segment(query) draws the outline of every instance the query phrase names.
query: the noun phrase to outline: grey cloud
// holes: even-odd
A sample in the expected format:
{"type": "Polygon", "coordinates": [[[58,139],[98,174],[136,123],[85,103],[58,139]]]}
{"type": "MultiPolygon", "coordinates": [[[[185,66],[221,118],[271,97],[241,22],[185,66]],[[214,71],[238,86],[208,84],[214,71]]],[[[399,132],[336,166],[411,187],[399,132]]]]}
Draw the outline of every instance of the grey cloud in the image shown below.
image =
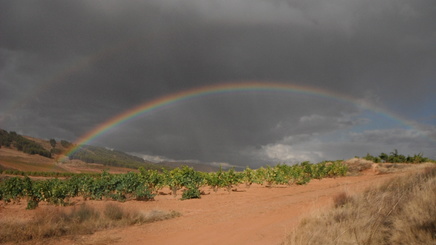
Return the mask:
{"type": "MultiPolygon", "coordinates": [[[[362,133],[352,133],[351,136],[352,141],[359,142],[376,142],[383,143],[387,145],[393,145],[400,144],[414,148],[425,147],[425,145],[421,145],[422,143],[423,132],[415,129],[408,130],[394,129],[388,130],[369,130],[362,133]]],[[[429,138],[427,139],[430,141],[433,139],[429,138]]]]}
{"type": "MultiPolygon", "coordinates": [[[[134,106],[173,92],[216,83],[246,80],[277,81],[311,87],[318,87],[361,100],[392,111],[405,118],[427,117],[434,114],[434,100],[431,91],[435,91],[436,37],[436,6],[427,0],[375,1],[305,0],[262,0],[210,1],[197,0],[177,1],[173,0],[147,1],[73,1],[73,2],[41,1],[26,2],[10,1],[0,3],[0,96],[0,127],[36,136],[57,137],[73,140],[112,117],[134,106]]],[[[269,146],[272,151],[277,143],[284,145],[283,152],[287,151],[292,139],[307,143],[291,144],[294,156],[328,156],[327,151],[338,152],[329,145],[314,145],[322,135],[370,124],[355,105],[305,95],[252,93],[248,94],[233,94],[178,104],[159,113],[148,114],[111,131],[95,142],[124,150],[174,159],[197,159],[210,162],[262,162],[253,154],[269,146]],[[306,147],[314,146],[316,154],[309,154],[306,147]]],[[[354,143],[345,147],[359,151],[358,143],[371,148],[366,142],[369,132],[364,136],[353,136],[354,143]]],[[[383,138],[375,137],[380,146],[388,144],[383,138]]],[[[386,134],[397,134],[391,130],[386,134]]]]}

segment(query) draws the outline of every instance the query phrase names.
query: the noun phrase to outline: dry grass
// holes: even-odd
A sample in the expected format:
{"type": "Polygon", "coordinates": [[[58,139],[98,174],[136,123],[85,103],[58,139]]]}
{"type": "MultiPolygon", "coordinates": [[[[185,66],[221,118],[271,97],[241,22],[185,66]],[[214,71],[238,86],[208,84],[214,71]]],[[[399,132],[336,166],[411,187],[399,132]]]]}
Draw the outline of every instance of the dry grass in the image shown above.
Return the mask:
{"type": "Polygon", "coordinates": [[[346,192],[341,192],[333,197],[333,200],[335,208],[341,207],[353,201],[353,197],[349,196],[346,192]]]}
{"type": "MultiPolygon", "coordinates": [[[[410,168],[419,168],[418,164],[404,163],[375,163],[371,161],[360,158],[350,158],[352,159],[344,160],[344,164],[348,166],[348,171],[347,175],[352,176],[360,175],[364,172],[370,170],[378,174],[385,174],[404,171],[408,170],[410,168]]],[[[419,166],[424,166],[427,164],[419,164],[419,166]]]]}
{"type": "Polygon", "coordinates": [[[426,168],[422,172],[396,178],[377,188],[372,188],[357,196],[351,197],[344,192],[334,198],[335,208],[328,212],[316,214],[302,222],[283,244],[359,244],[363,245],[376,244],[436,244],[436,169],[434,165],[426,168]]]}
{"type": "Polygon", "coordinates": [[[131,212],[124,210],[116,204],[108,203],[102,211],[98,211],[91,207],[85,204],[76,207],[70,212],[63,211],[59,208],[47,209],[38,210],[34,218],[28,221],[0,220],[0,243],[9,242],[18,243],[28,241],[33,241],[37,242],[46,239],[63,236],[74,236],[78,235],[91,234],[99,230],[138,224],[148,223],[172,218],[180,216],[180,213],[173,211],[169,212],[154,210],[147,212],[131,212]]]}
{"type": "Polygon", "coordinates": [[[361,158],[354,158],[343,161],[345,162],[343,163],[348,166],[348,174],[351,175],[356,175],[363,171],[371,168],[374,163],[371,161],[366,160],[361,158]]]}

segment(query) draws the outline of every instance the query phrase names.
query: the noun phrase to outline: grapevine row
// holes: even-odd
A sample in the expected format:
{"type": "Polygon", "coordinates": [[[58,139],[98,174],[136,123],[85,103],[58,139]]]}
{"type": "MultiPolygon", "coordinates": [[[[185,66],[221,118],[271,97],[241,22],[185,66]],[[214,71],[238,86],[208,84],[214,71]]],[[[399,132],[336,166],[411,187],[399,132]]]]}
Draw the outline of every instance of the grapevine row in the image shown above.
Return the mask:
{"type": "Polygon", "coordinates": [[[244,171],[238,172],[233,169],[225,171],[221,169],[216,172],[207,173],[196,171],[192,168],[186,166],[169,170],[146,170],[140,167],[139,172],[130,172],[126,174],[113,174],[103,171],[99,176],[85,175],[75,175],[63,180],[57,178],[45,180],[31,180],[27,175],[23,178],[17,177],[10,178],[0,182],[0,200],[7,202],[17,202],[23,198],[27,199],[29,209],[35,209],[41,201],[57,205],[64,205],[68,203],[69,198],[78,197],[94,200],[110,199],[121,201],[136,199],[137,200],[152,200],[162,188],[169,187],[173,195],[177,196],[177,191],[182,190],[182,199],[200,198],[201,193],[199,187],[208,186],[216,192],[219,188],[223,188],[230,192],[233,187],[243,183],[248,187],[255,183],[270,187],[274,185],[290,185],[295,184],[300,185],[308,183],[312,179],[320,179],[326,177],[344,176],[347,171],[347,167],[339,161],[335,162],[325,162],[314,164],[307,162],[291,166],[283,164],[279,164],[273,167],[269,166],[254,170],[247,167],[244,171]]]}

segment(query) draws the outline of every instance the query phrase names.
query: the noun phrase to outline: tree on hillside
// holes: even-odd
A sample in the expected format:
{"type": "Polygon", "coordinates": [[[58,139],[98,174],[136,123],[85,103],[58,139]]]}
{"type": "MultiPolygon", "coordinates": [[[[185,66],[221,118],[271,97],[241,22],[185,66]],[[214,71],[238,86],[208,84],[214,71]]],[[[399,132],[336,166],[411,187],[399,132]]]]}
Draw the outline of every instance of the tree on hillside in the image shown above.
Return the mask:
{"type": "Polygon", "coordinates": [[[391,156],[394,158],[398,157],[398,150],[396,149],[394,149],[394,151],[390,153],[390,157],[391,156]]]}
{"type": "Polygon", "coordinates": [[[71,143],[65,140],[61,140],[61,145],[65,148],[67,148],[71,146],[71,143]]]}
{"type": "Polygon", "coordinates": [[[389,157],[388,158],[388,162],[395,163],[407,162],[406,161],[406,157],[404,155],[398,154],[398,150],[396,149],[394,149],[394,151],[390,153],[389,157]]]}
{"type": "Polygon", "coordinates": [[[363,158],[366,160],[373,161],[371,162],[377,163],[381,162],[381,161],[380,157],[376,157],[371,155],[372,154],[367,153],[367,155],[363,158]]]}
{"type": "Polygon", "coordinates": [[[379,156],[379,157],[383,162],[387,162],[389,157],[387,154],[382,152],[379,156]]]}
{"type": "Polygon", "coordinates": [[[52,148],[55,148],[56,144],[57,143],[55,139],[50,139],[50,146],[51,144],[52,148]]]}

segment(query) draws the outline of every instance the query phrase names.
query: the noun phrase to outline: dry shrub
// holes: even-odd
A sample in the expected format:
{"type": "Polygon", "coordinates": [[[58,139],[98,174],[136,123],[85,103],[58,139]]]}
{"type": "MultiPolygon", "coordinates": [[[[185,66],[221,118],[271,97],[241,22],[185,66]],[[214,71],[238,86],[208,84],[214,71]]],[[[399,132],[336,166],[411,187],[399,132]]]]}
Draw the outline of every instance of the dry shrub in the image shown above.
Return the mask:
{"type": "Polygon", "coordinates": [[[166,212],[161,210],[154,210],[142,215],[142,222],[144,223],[148,223],[153,222],[160,221],[177,217],[181,216],[181,214],[179,212],[175,211],[166,212]]]}
{"type": "Polygon", "coordinates": [[[55,207],[52,209],[41,209],[37,211],[33,219],[26,221],[20,221],[16,222],[9,220],[5,222],[1,222],[0,226],[5,229],[0,229],[0,241],[21,242],[32,240],[38,240],[47,238],[63,236],[63,235],[84,234],[90,234],[101,227],[96,227],[95,221],[99,219],[99,213],[92,208],[86,205],[82,205],[79,207],[75,208],[70,212],[61,211],[59,208],[55,207]]]}
{"type": "Polygon", "coordinates": [[[371,168],[374,163],[374,162],[360,158],[353,158],[351,159],[345,160],[343,163],[348,166],[348,174],[352,175],[356,175],[360,173],[360,172],[371,168]]]}
{"type": "Polygon", "coordinates": [[[436,166],[421,173],[412,174],[402,177],[398,177],[377,188],[372,188],[350,199],[346,194],[339,194],[334,202],[336,207],[328,212],[318,213],[304,220],[300,224],[283,244],[380,244],[436,244],[436,166]],[[336,203],[344,203],[346,205],[336,205],[336,203]]]}
{"type": "Polygon", "coordinates": [[[93,219],[98,219],[100,215],[95,209],[85,204],[83,204],[78,207],[74,207],[74,209],[67,215],[68,219],[75,223],[83,223],[86,221],[93,219]]]}
{"type": "Polygon", "coordinates": [[[345,192],[340,192],[342,193],[339,193],[333,197],[333,202],[335,207],[342,207],[348,203],[349,203],[354,199],[345,192]]]}
{"type": "Polygon", "coordinates": [[[168,212],[164,211],[152,210],[148,212],[141,212],[137,211],[131,212],[125,210],[119,206],[109,202],[105,207],[103,211],[100,212],[85,204],[79,206],[68,212],[63,210],[58,207],[53,207],[53,209],[44,209],[38,210],[33,219],[26,221],[0,220],[0,243],[7,242],[13,242],[18,243],[32,240],[36,242],[45,239],[67,235],[73,236],[78,235],[91,234],[98,230],[116,227],[120,227],[130,225],[148,223],[172,218],[180,216],[180,213],[173,211],[168,212]]]}
{"type": "Polygon", "coordinates": [[[124,213],[121,207],[112,203],[110,203],[106,205],[104,210],[104,214],[108,219],[113,220],[120,220],[123,218],[124,214],[124,213]]]}
{"type": "Polygon", "coordinates": [[[422,164],[416,165],[418,164],[402,163],[379,163],[377,164],[376,165],[376,172],[379,174],[385,174],[397,172],[401,172],[408,169],[409,168],[421,168],[421,167],[426,165],[427,164],[422,164]]]}

